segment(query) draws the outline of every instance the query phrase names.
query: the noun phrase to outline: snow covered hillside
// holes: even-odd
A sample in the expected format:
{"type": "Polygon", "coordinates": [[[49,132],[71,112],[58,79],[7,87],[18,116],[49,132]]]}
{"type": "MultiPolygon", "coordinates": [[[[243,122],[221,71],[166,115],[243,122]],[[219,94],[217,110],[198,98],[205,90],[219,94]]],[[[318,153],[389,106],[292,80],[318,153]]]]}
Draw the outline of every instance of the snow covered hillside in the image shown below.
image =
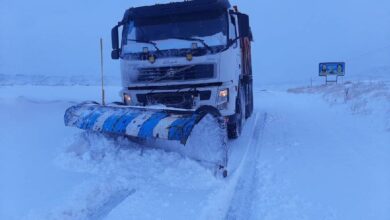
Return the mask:
{"type": "MultiPolygon", "coordinates": [[[[98,99],[98,87],[68,86],[24,86],[0,87],[0,180],[0,219],[203,219],[368,219],[385,220],[390,218],[390,174],[387,169],[390,165],[389,104],[390,84],[383,82],[368,82],[349,82],[342,85],[309,87],[286,90],[265,90],[258,87],[255,92],[256,110],[254,115],[246,124],[243,137],[228,143],[232,150],[229,167],[231,175],[226,179],[216,178],[212,171],[197,163],[177,154],[154,149],[143,150],[139,145],[121,139],[113,140],[64,127],[63,122],[63,111],[74,102],[86,99],[98,99]]],[[[108,91],[109,100],[115,100],[119,88],[111,87],[108,91]]]]}
{"type": "MultiPolygon", "coordinates": [[[[38,86],[73,86],[77,85],[84,86],[95,86],[101,84],[101,78],[97,75],[93,76],[73,75],[75,76],[47,75],[27,75],[19,74],[15,75],[5,74],[0,74],[0,86],[29,86],[33,85],[38,86]]],[[[115,77],[111,76],[105,76],[104,80],[106,85],[120,85],[120,79],[119,75],[115,77]]]]}

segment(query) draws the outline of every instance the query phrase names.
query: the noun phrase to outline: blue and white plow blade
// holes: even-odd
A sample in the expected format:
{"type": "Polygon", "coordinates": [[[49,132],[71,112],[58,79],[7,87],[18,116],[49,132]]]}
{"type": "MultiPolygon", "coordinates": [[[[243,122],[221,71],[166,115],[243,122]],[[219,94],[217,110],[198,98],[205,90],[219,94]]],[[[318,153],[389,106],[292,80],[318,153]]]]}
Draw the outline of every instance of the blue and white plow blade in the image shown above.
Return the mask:
{"type": "Polygon", "coordinates": [[[92,103],[84,103],[70,107],[66,112],[64,117],[65,125],[88,131],[94,131],[99,133],[108,134],[119,136],[123,136],[142,140],[159,139],[178,141],[185,145],[194,127],[205,115],[201,113],[175,110],[148,109],[115,105],[101,106],[103,105],[92,103]]]}
{"type": "Polygon", "coordinates": [[[227,177],[228,149],[226,141],[227,135],[225,121],[218,116],[206,111],[191,111],[175,109],[157,109],[137,107],[131,107],[119,105],[108,105],[104,106],[97,103],[86,102],[71,107],[66,110],[64,118],[65,126],[74,127],[84,130],[115,136],[127,137],[137,141],[160,140],[166,140],[180,142],[181,146],[186,145],[191,134],[194,133],[194,137],[190,139],[191,144],[183,148],[175,148],[173,144],[165,148],[169,150],[173,149],[186,156],[207,165],[212,165],[217,167],[217,172],[222,172],[223,176],[227,177]],[[195,129],[196,125],[200,126],[195,129]]]}

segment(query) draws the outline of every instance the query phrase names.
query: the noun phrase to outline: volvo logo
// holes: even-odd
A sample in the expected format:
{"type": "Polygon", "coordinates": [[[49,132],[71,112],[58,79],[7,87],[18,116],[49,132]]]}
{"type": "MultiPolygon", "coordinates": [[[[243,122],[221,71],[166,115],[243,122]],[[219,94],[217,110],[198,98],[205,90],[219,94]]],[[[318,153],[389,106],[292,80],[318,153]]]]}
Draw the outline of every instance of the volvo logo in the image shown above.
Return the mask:
{"type": "Polygon", "coordinates": [[[176,60],[166,60],[162,63],[164,64],[168,64],[171,65],[176,64],[179,62],[176,60]]]}
{"type": "Polygon", "coordinates": [[[169,77],[174,77],[176,73],[176,72],[173,68],[169,68],[171,69],[168,69],[166,75],[169,77]]]}

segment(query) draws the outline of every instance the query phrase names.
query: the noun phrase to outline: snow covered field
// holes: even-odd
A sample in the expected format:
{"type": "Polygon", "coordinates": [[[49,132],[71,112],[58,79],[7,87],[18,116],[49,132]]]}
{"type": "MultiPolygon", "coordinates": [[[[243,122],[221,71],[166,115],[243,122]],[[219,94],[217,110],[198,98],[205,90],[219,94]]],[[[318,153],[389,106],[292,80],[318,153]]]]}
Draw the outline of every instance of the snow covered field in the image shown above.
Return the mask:
{"type": "MultiPolygon", "coordinates": [[[[299,88],[287,90],[257,88],[255,92],[256,111],[245,127],[244,136],[237,140],[229,142],[232,152],[230,163],[231,175],[225,180],[214,176],[212,171],[191,160],[184,158],[177,154],[150,149],[143,151],[140,146],[124,140],[109,140],[99,136],[89,135],[86,143],[81,131],[63,126],[63,113],[72,103],[88,99],[99,100],[99,88],[91,86],[0,86],[0,187],[0,219],[249,219],[390,219],[390,143],[390,84],[383,82],[356,82],[325,87],[299,88]]],[[[114,101],[120,88],[110,87],[108,92],[109,99],[114,101]]]]}

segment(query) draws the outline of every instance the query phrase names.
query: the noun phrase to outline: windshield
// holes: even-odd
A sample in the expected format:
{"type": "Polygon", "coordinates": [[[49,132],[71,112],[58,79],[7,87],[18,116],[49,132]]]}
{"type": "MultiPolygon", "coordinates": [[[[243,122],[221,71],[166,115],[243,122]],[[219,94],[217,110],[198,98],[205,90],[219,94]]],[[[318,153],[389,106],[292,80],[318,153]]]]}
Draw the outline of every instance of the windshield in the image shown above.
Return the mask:
{"type": "Polygon", "coordinates": [[[150,43],[148,44],[145,42],[154,42],[160,50],[179,49],[191,48],[192,43],[197,43],[199,48],[210,46],[210,47],[217,46],[226,45],[227,41],[228,24],[226,14],[219,12],[220,13],[197,14],[177,15],[166,17],[154,18],[144,18],[130,21],[125,28],[125,33],[127,33],[126,39],[124,42],[124,53],[130,53],[141,52],[144,47],[148,47],[151,50],[157,50],[150,43]],[[198,39],[203,40],[205,44],[199,43],[198,39]]]}

